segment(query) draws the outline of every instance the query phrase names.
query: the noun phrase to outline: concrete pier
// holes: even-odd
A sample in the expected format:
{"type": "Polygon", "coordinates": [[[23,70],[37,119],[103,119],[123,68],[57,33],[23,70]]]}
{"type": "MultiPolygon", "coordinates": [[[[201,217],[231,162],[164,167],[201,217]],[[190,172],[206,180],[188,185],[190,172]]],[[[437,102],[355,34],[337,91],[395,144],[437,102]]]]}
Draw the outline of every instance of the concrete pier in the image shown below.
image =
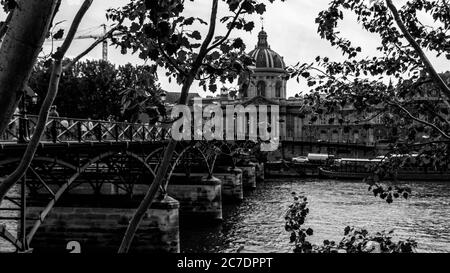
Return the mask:
{"type": "Polygon", "coordinates": [[[264,163],[261,163],[257,162],[259,163],[254,163],[255,165],[256,178],[257,182],[263,182],[265,179],[265,168],[264,163]]]}
{"type": "MultiPolygon", "coordinates": [[[[70,207],[65,205],[53,208],[37,232],[30,246],[35,253],[49,252],[62,253],[68,253],[67,246],[69,242],[76,242],[81,247],[81,253],[117,253],[123,236],[130,220],[134,213],[136,208],[94,207],[84,206],[81,202],[79,206],[70,207]]],[[[146,214],[133,241],[130,252],[143,253],[180,253],[179,226],[179,202],[171,197],[166,197],[162,200],[156,200],[146,214]]],[[[34,206],[28,208],[28,217],[36,219],[43,208],[34,206]]],[[[28,220],[27,224],[29,230],[35,221],[28,220]]]]}
{"type": "Polygon", "coordinates": [[[222,185],[221,180],[214,177],[201,177],[199,180],[196,176],[189,177],[184,174],[183,175],[173,174],[172,176],[167,190],[168,194],[177,199],[180,203],[180,215],[191,219],[196,218],[204,220],[222,220],[222,185]]]}
{"type": "Polygon", "coordinates": [[[230,168],[224,169],[218,168],[217,172],[213,175],[222,181],[222,196],[224,201],[231,202],[239,202],[244,199],[243,188],[243,171],[238,168],[230,168]]]}
{"type": "MultiPolygon", "coordinates": [[[[213,175],[221,181],[222,189],[221,189],[223,201],[228,202],[238,202],[244,200],[243,187],[243,178],[242,176],[243,172],[240,168],[222,167],[216,167],[213,175]]],[[[198,183],[202,178],[207,176],[209,174],[203,173],[199,173],[190,173],[187,183],[192,184],[198,183]]],[[[174,173],[173,176],[176,177],[186,177],[186,174],[179,173],[174,173]]]]}
{"type": "Polygon", "coordinates": [[[256,168],[254,164],[249,162],[245,162],[238,165],[237,167],[243,171],[243,183],[244,189],[248,189],[252,190],[257,188],[256,180],[256,168]]]}

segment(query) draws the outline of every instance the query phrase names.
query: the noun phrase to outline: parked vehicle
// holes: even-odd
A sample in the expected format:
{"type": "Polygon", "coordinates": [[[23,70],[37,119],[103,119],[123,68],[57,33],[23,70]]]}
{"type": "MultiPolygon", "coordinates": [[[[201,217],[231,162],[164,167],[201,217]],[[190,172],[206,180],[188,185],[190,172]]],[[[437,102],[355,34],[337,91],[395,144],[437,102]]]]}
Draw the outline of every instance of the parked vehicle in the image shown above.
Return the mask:
{"type": "Polygon", "coordinates": [[[300,157],[296,157],[292,159],[292,162],[297,163],[305,163],[309,161],[308,157],[306,156],[298,156],[300,157]]]}

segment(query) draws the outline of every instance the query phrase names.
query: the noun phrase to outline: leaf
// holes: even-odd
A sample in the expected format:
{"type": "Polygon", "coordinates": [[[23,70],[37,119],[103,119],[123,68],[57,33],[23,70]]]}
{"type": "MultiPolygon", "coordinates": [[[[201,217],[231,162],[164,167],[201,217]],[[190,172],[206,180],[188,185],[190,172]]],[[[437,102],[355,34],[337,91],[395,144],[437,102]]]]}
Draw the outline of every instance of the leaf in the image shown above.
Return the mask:
{"type": "Polygon", "coordinates": [[[210,91],[214,93],[217,91],[217,85],[215,84],[211,84],[211,86],[210,84],[208,88],[209,90],[210,91]]]}
{"type": "Polygon", "coordinates": [[[201,35],[199,31],[193,31],[190,36],[192,38],[197,40],[201,40],[201,35]]]}
{"type": "Polygon", "coordinates": [[[255,26],[254,22],[249,22],[243,25],[245,26],[243,28],[244,30],[249,32],[253,30],[255,26]]]}
{"type": "Polygon", "coordinates": [[[59,29],[53,36],[54,39],[59,40],[57,39],[62,39],[64,35],[64,31],[63,29],[59,29]]]}
{"type": "Polygon", "coordinates": [[[256,13],[260,14],[260,15],[264,14],[265,11],[266,13],[266,5],[262,3],[255,5],[255,9],[256,13]]]}
{"type": "Polygon", "coordinates": [[[241,6],[243,10],[247,12],[248,14],[252,14],[255,10],[255,6],[253,6],[252,2],[249,0],[245,0],[242,4],[241,6]]]}
{"type": "Polygon", "coordinates": [[[242,39],[240,38],[236,38],[233,43],[232,46],[234,48],[238,49],[243,47],[244,45],[244,43],[242,39]]]}
{"type": "Polygon", "coordinates": [[[136,32],[140,30],[141,26],[135,22],[134,21],[130,27],[130,31],[132,32],[136,32]]]}

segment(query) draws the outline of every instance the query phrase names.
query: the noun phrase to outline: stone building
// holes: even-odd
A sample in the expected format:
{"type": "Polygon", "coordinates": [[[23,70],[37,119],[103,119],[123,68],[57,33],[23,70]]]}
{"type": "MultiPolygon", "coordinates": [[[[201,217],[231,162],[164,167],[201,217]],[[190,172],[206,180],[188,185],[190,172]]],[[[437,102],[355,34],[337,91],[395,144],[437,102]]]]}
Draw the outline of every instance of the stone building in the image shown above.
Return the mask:
{"type": "MultiPolygon", "coordinates": [[[[374,113],[368,113],[364,115],[358,113],[352,105],[348,105],[330,114],[322,114],[318,118],[308,113],[309,107],[302,97],[295,97],[287,98],[288,78],[284,58],[270,47],[269,36],[263,28],[258,35],[258,43],[249,55],[255,59],[255,65],[250,67],[251,73],[241,75],[238,82],[238,87],[228,94],[224,88],[216,97],[210,96],[202,99],[203,106],[215,103],[225,109],[227,105],[267,105],[279,105],[280,140],[283,146],[278,157],[288,158],[294,156],[305,155],[309,153],[326,153],[338,156],[355,156],[368,157],[377,155],[377,151],[382,150],[395,136],[396,132],[381,122],[381,115],[369,119],[365,119],[374,113]]],[[[426,100],[434,99],[433,94],[426,94],[426,100]]]]}
{"type": "Polygon", "coordinates": [[[347,124],[340,124],[336,114],[328,115],[322,115],[318,120],[313,120],[311,116],[305,115],[307,108],[302,98],[287,98],[287,73],[284,58],[270,47],[268,34],[262,29],[258,35],[258,42],[255,48],[248,54],[256,60],[255,67],[252,67],[252,75],[242,75],[239,81],[241,103],[272,103],[280,106],[280,139],[286,141],[318,142],[341,143],[355,143],[372,145],[377,141],[383,140],[388,133],[382,126],[379,119],[374,119],[368,122],[358,124],[354,123],[358,118],[353,108],[349,107],[341,110],[350,122],[347,124]]]}

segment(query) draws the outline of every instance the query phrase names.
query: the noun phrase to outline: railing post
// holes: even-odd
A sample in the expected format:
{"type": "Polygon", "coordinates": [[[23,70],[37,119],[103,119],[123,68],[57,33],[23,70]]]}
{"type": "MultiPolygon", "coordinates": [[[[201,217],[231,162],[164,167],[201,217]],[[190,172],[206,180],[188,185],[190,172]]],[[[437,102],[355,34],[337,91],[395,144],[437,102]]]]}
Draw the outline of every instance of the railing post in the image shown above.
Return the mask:
{"type": "Polygon", "coordinates": [[[80,144],[82,141],[82,124],[79,120],[77,123],[77,139],[80,144]]]}
{"type": "Polygon", "coordinates": [[[133,142],[133,127],[131,124],[129,127],[129,138],[130,142],[133,142]]]}
{"type": "Polygon", "coordinates": [[[115,134],[114,139],[117,141],[115,142],[119,142],[119,123],[116,123],[114,127],[114,136],[115,134]]]}
{"type": "Polygon", "coordinates": [[[101,142],[102,140],[102,128],[101,123],[98,123],[95,128],[94,130],[96,135],[97,141],[101,142]]]}
{"type": "Polygon", "coordinates": [[[144,142],[146,139],[146,129],[145,125],[142,125],[141,129],[142,127],[142,141],[144,142]]]}
{"type": "Polygon", "coordinates": [[[18,143],[23,144],[28,142],[29,140],[29,136],[28,119],[26,115],[21,115],[19,119],[19,130],[18,139],[18,143]]]}
{"type": "Polygon", "coordinates": [[[53,143],[57,143],[58,131],[57,127],[58,123],[59,122],[55,119],[53,119],[52,124],[51,130],[52,140],[53,143]]]}
{"type": "Polygon", "coordinates": [[[26,205],[27,207],[26,200],[27,196],[26,191],[26,174],[25,174],[22,179],[21,188],[21,205],[20,230],[20,240],[22,244],[22,248],[21,251],[25,251],[24,252],[28,250],[28,244],[26,236],[26,211],[27,213],[26,205]]]}

